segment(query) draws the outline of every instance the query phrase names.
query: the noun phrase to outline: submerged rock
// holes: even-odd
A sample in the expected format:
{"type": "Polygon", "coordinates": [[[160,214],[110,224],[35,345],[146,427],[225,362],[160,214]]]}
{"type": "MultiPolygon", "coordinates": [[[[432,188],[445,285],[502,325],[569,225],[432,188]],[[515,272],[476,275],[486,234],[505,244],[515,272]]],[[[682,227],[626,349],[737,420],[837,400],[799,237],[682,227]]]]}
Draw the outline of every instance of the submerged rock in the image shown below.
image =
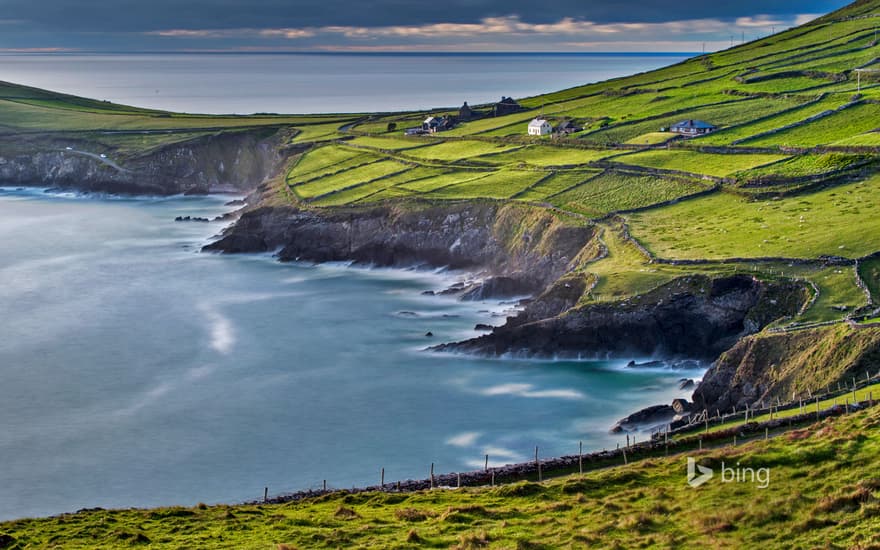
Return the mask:
{"type": "Polygon", "coordinates": [[[611,433],[616,433],[637,431],[640,426],[670,422],[677,413],[671,405],[655,405],[647,407],[619,420],[610,430],[611,433]]]}
{"type": "Polygon", "coordinates": [[[672,401],[672,408],[677,416],[689,413],[693,405],[685,399],[677,398],[672,401]]]}

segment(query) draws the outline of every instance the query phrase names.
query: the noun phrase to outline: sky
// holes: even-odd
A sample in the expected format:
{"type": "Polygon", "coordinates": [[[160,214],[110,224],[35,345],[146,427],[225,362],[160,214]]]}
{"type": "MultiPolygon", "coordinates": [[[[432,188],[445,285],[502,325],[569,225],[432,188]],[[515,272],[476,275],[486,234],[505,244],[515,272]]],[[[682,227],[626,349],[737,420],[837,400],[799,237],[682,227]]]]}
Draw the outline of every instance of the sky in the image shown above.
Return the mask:
{"type": "Polygon", "coordinates": [[[703,0],[251,0],[0,0],[0,52],[81,51],[111,52],[116,51],[431,51],[688,52],[713,51],[797,25],[849,3],[844,0],[739,0],[734,2],[703,0]]]}

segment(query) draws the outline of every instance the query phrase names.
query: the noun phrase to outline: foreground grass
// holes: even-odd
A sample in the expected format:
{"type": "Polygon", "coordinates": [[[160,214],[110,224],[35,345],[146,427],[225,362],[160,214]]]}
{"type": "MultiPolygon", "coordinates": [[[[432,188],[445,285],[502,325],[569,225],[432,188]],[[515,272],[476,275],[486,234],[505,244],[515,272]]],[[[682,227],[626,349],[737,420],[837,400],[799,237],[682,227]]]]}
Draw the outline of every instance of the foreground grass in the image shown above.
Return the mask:
{"type": "Polygon", "coordinates": [[[648,459],[587,474],[563,477],[542,483],[526,482],[492,488],[424,491],[410,494],[338,493],[304,502],[275,505],[205,506],[146,510],[88,511],[43,519],[25,519],[0,524],[0,535],[10,548],[231,548],[254,549],[293,548],[570,548],[592,547],[613,548],[654,547],[761,548],[874,547],[880,543],[880,477],[880,411],[868,410],[743,445],[688,453],[702,464],[716,469],[716,477],[698,488],[687,485],[685,455],[648,459]],[[762,489],[758,483],[723,483],[719,476],[723,467],[769,468],[769,486],[762,489]]]}

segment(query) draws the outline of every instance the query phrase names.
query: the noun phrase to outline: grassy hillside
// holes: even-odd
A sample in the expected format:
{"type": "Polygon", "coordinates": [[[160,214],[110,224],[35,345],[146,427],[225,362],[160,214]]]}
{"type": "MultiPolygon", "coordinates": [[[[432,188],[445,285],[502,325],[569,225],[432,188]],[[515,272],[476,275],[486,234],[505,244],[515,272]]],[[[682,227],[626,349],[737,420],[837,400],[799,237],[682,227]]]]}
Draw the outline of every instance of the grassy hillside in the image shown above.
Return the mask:
{"type": "Polygon", "coordinates": [[[880,73],[865,73],[858,91],[854,69],[880,67],[880,44],[874,43],[880,0],[859,2],[811,23],[720,52],[700,56],[658,70],[522,99],[523,112],[474,120],[435,135],[407,137],[402,132],[432,113],[300,116],[260,115],[250,117],[177,114],[112,104],[8,84],[0,84],[0,139],[7,154],[66,144],[65,139],[83,143],[123,164],[128,155],[214,132],[261,126],[291,127],[291,142],[313,146],[307,153],[294,160],[276,196],[266,198],[267,204],[290,202],[312,208],[419,199],[439,201],[484,198],[544,205],[584,223],[596,223],[611,251],[607,258],[580,266],[585,275],[599,278],[582,300],[606,300],[636,295],[685,272],[725,273],[744,270],[766,278],[792,276],[809,280],[820,292],[813,305],[789,323],[802,324],[871,313],[861,284],[877,288],[876,273],[864,270],[860,281],[853,266],[830,267],[823,257],[838,256],[855,262],[880,250],[874,211],[880,198],[880,73]],[[584,130],[568,136],[527,137],[526,123],[541,111],[555,124],[570,119],[584,130]],[[702,119],[718,126],[718,131],[688,140],[660,129],[685,119],[702,119]],[[667,261],[699,262],[699,266],[670,266],[667,261]]]}
{"type": "MultiPolygon", "coordinates": [[[[877,177],[880,141],[880,73],[864,73],[859,91],[853,69],[879,67],[880,47],[874,40],[880,1],[859,2],[809,24],[730,49],[697,57],[666,68],[520,100],[526,111],[462,123],[452,130],[429,136],[405,137],[401,129],[418,125],[419,114],[370,116],[336,134],[337,144],[327,135],[290,170],[287,197],[312,207],[411,199],[448,200],[482,198],[543,204],[597,225],[610,249],[609,257],[581,267],[585,273],[599,278],[584,300],[604,300],[637,295],[688,271],[723,273],[748,270],[760,277],[794,277],[809,280],[819,291],[817,298],[791,325],[830,321],[868,312],[868,301],[852,266],[831,267],[824,258],[834,256],[855,261],[880,251],[873,212],[880,193],[877,177]],[[585,129],[570,136],[527,137],[526,124],[540,109],[555,124],[569,119],[585,129]],[[716,132],[688,140],[660,129],[685,119],[702,119],[720,127],[716,132]],[[333,164],[319,179],[309,166],[324,161],[333,164]],[[687,267],[667,265],[680,259],[700,264],[687,267]]],[[[877,286],[871,271],[863,284],[877,286]]]]}
{"type": "Polygon", "coordinates": [[[553,479],[542,483],[527,482],[493,488],[441,489],[411,493],[335,493],[308,501],[274,505],[206,506],[145,510],[87,511],[50,518],[0,523],[0,540],[6,548],[207,548],[274,549],[309,548],[513,548],[524,549],[596,547],[609,548],[699,547],[710,548],[874,548],[880,545],[880,477],[880,412],[876,408],[744,444],[665,457],[643,459],[590,473],[553,479]],[[697,488],[686,483],[686,455],[715,470],[715,477],[697,488]],[[748,482],[722,482],[721,468],[768,468],[765,474],[744,475],[748,482]]]}

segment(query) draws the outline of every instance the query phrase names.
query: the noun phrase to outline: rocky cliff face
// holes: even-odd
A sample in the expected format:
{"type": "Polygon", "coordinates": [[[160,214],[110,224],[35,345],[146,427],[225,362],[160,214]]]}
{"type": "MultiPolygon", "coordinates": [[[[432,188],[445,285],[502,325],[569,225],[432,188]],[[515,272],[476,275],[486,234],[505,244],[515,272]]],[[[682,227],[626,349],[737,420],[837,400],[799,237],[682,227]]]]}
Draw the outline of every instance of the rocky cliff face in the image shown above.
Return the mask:
{"type": "MultiPolygon", "coordinates": [[[[580,306],[555,317],[523,323],[515,318],[489,334],[467,341],[439,346],[438,350],[495,355],[510,354],[608,357],[650,355],[714,359],[743,336],[757,331],[774,319],[794,313],[807,298],[806,290],[797,284],[769,284],[744,275],[714,279],[704,276],[688,276],[673,281],[643,296],[629,301],[580,306]]],[[[531,313],[528,307],[523,315],[528,317],[531,313]]]]}
{"type": "Polygon", "coordinates": [[[40,185],[94,192],[163,195],[186,193],[230,192],[251,190],[276,170],[283,157],[279,150],[278,139],[264,130],[215,134],[169,145],[144,154],[116,162],[111,153],[107,158],[75,149],[67,151],[64,147],[35,144],[32,151],[5,156],[0,149],[0,183],[16,185],[40,185]]]}
{"type": "Polygon", "coordinates": [[[853,377],[863,380],[867,371],[873,376],[880,368],[880,327],[859,328],[841,324],[820,328],[783,333],[754,335],[743,339],[722,355],[709,370],[693,395],[695,405],[700,409],[728,411],[734,406],[740,409],[763,402],[769,404],[778,398],[783,401],[791,400],[793,396],[807,397],[841,381],[850,384],[853,377]]]}
{"type": "Polygon", "coordinates": [[[593,227],[575,227],[561,223],[546,211],[522,205],[502,205],[497,202],[476,202],[462,203],[410,203],[398,205],[382,205],[369,208],[320,210],[300,209],[292,206],[256,208],[243,214],[237,223],[218,241],[205,249],[231,253],[279,250],[278,257],[283,260],[328,261],[350,261],[381,266],[403,266],[420,265],[484,271],[487,275],[504,276],[506,280],[489,283],[497,287],[516,288],[524,292],[538,292],[568,271],[594,234],[593,227]]]}

